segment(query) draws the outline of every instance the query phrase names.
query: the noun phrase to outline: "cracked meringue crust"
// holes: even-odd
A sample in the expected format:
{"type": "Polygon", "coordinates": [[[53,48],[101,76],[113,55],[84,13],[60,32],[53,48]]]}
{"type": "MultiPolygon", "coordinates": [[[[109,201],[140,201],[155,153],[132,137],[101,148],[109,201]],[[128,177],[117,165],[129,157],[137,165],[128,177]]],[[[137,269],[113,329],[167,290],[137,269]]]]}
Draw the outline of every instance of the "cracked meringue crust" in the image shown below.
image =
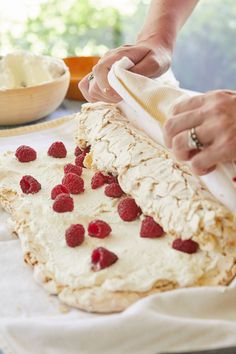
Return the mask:
{"type": "Polygon", "coordinates": [[[102,103],[83,105],[82,112],[77,115],[78,123],[78,129],[76,138],[78,146],[83,147],[91,144],[90,154],[86,158],[85,163],[87,167],[113,173],[118,176],[119,183],[124,192],[132,196],[145,214],[153,217],[164,229],[168,234],[185,239],[191,238],[198,242],[202,250],[215,250],[236,257],[236,224],[235,215],[213,197],[197,176],[193,175],[187,165],[176,161],[172,154],[165,148],[155,143],[144,134],[133,127],[115,105],[102,103]]]}

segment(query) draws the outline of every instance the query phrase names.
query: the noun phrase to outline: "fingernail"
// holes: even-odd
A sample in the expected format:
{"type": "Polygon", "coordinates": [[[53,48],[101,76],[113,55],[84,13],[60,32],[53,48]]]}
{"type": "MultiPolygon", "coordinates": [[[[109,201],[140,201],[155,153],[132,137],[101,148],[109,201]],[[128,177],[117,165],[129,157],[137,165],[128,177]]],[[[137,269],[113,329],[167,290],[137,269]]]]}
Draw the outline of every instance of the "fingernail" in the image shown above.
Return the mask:
{"type": "Polygon", "coordinates": [[[214,171],[215,167],[215,166],[212,167],[207,169],[206,172],[206,173],[210,173],[210,172],[214,171]]]}
{"type": "Polygon", "coordinates": [[[116,92],[115,93],[113,89],[109,88],[104,88],[103,91],[105,94],[109,94],[110,97],[119,98],[119,96],[116,92]]]}
{"type": "Polygon", "coordinates": [[[205,175],[213,171],[213,169],[205,169],[200,171],[200,175],[205,175]]]}

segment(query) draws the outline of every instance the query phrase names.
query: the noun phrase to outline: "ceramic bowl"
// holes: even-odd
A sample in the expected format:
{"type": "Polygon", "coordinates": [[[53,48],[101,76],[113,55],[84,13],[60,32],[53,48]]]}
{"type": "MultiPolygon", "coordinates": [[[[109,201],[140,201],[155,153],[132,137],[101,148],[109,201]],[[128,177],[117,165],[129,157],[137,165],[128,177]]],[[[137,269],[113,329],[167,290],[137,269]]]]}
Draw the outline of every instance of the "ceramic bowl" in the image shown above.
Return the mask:
{"type": "Polygon", "coordinates": [[[34,86],[22,87],[14,89],[10,89],[0,90],[0,125],[15,125],[35,121],[48,115],[58,108],[58,107],[62,102],[67,92],[70,80],[70,74],[68,68],[62,63],[65,68],[62,75],[51,81],[34,86]]]}
{"type": "Polygon", "coordinates": [[[82,101],[86,101],[78,87],[79,82],[83,79],[84,75],[85,76],[92,71],[93,66],[97,63],[100,58],[101,57],[95,56],[84,56],[82,57],[70,57],[64,58],[64,62],[68,67],[70,71],[71,78],[69,88],[66,97],[69,99],[82,101]]]}

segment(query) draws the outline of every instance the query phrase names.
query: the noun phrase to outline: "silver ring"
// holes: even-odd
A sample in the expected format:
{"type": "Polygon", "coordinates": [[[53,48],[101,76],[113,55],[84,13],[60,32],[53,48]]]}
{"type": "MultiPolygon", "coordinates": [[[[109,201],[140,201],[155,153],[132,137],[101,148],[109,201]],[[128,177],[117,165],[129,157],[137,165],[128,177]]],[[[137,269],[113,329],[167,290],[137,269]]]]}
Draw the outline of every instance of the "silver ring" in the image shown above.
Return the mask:
{"type": "Polygon", "coordinates": [[[189,148],[194,149],[202,149],[203,147],[203,145],[199,140],[197,136],[195,128],[192,128],[188,130],[188,144],[189,148]]]}
{"type": "Polygon", "coordinates": [[[89,82],[94,79],[94,77],[93,73],[90,73],[90,74],[87,79],[89,82]]]}

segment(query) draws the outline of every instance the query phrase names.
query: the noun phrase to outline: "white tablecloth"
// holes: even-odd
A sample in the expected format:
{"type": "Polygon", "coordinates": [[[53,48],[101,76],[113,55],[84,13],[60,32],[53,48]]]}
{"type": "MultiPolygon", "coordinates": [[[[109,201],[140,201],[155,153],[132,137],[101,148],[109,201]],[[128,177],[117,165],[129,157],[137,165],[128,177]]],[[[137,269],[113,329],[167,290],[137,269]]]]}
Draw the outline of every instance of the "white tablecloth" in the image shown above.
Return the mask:
{"type": "MultiPolygon", "coordinates": [[[[40,286],[36,284],[32,276],[32,270],[24,264],[19,240],[11,237],[11,224],[7,222],[8,216],[0,211],[0,348],[6,354],[151,354],[208,348],[213,348],[236,345],[236,284],[228,288],[221,287],[213,288],[201,288],[177,290],[148,297],[138,302],[122,313],[109,315],[100,315],[90,314],[74,309],[65,312],[65,307],[62,307],[55,296],[49,296],[40,286]]],[[[63,120],[59,119],[42,126],[36,125],[9,131],[0,131],[0,152],[9,149],[14,149],[22,143],[30,145],[38,149],[47,147],[51,142],[59,139],[64,141],[68,147],[73,144],[74,120],[63,120]]]]}

